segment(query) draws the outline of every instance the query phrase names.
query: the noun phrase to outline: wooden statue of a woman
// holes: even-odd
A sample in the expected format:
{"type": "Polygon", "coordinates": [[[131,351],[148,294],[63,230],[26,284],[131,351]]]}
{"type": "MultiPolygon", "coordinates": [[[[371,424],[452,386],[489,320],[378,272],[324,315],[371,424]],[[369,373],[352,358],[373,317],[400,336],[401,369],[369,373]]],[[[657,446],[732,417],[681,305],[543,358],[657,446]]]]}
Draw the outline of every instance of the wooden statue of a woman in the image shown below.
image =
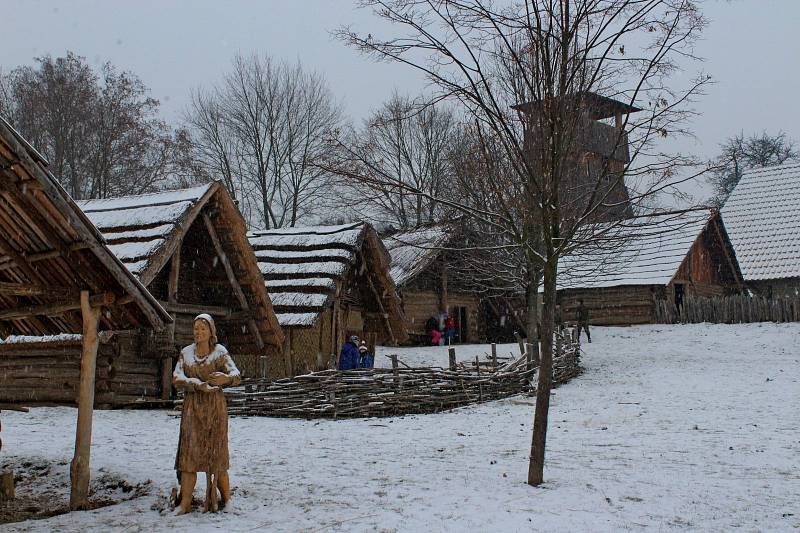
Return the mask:
{"type": "Polygon", "coordinates": [[[205,472],[207,477],[206,510],[216,510],[216,487],[219,488],[222,508],[230,500],[228,433],[227,405],[221,387],[237,385],[240,381],[240,374],[225,347],[217,343],[215,324],[211,316],[204,313],[195,317],[193,329],[194,343],[183,348],[173,374],[173,385],[185,391],[181,421],[179,442],[175,465],[180,477],[180,508],[176,514],[183,514],[190,511],[193,492],[198,472],[205,472]]]}

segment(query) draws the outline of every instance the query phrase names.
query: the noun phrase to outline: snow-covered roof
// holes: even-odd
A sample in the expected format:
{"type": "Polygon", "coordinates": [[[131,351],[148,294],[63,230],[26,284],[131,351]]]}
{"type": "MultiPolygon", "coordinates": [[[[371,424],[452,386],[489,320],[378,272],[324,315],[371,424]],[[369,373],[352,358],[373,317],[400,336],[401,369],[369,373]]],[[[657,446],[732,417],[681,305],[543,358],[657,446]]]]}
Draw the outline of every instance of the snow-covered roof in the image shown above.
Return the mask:
{"type": "MultiPolygon", "coordinates": [[[[176,250],[180,249],[185,237],[199,231],[209,235],[203,217],[207,215],[227,258],[237,276],[250,279],[259,275],[258,266],[250,246],[246,245],[246,225],[221,181],[190,188],[117,198],[78,201],[79,207],[101,232],[109,248],[131,273],[148,287],[165,267],[176,250]]],[[[282,345],[283,337],[265,288],[257,284],[241,283],[240,287],[254,316],[254,320],[263,341],[276,348],[282,345]]],[[[229,349],[241,350],[261,350],[253,335],[237,337],[237,342],[228,339],[229,349]]],[[[230,301],[236,306],[237,298],[231,286],[230,301]]]]}
{"type": "Polygon", "coordinates": [[[397,233],[385,238],[384,242],[391,256],[391,276],[397,286],[401,286],[415,277],[429,266],[441,250],[440,247],[448,240],[449,232],[442,226],[431,226],[397,233]]]}
{"type": "Polygon", "coordinates": [[[360,222],[344,225],[285,228],[252,232],[248,238],[255,252],[259,268],[265,279],[266,286],[281,326],[313,326],[321,313],[331,302],[335,292],[337,280],[343,277],[356,260],[356,251],[362,241],[366,224],[360,222]]]}
{"type": "Polygon", "coordinates": [[[714,215],[706,208],[634,218],[614,223],[605,223],[587,227],[586,234],[595,236],[596,245],[583,247],[573,255],[565,256],[560,260],[557,287],[561,289],[580,288],[584,289],[633,285],[667,285],[673,278],[693,245],[714,215]]]}
{"type": "Polygon", "coordinates": [[[800,277],[800,164],[795,163],[746,171],[722,208],[722,217],[745,280],[761,280],[800,277]]]}
{"type": "Polygon", "coordinates": [[[99,199],[78,201],[77,204],[102,233],[111,251],[122,261],[125,266],[145,284],[149,283],[168,258],[159,256],[160,251],[192,210],[210,190],[214,184],[210,183],[195,187],[157,193],[107,199],[99,199]]]}
{"type": "Polygon", "coordinates": [[[404,338],[399,300],[388,273],[389,256],[371,225],[359,222],[343,225],[288,228],[252,232],[248,235],[281,327],[308,327],[316,324],[322,312],[333,304],[337,289],[357,264],[357,251],[361,250],[368,269],[374,274],[372,278],[393,326],[393,333],[398,340],[404,338]]]}

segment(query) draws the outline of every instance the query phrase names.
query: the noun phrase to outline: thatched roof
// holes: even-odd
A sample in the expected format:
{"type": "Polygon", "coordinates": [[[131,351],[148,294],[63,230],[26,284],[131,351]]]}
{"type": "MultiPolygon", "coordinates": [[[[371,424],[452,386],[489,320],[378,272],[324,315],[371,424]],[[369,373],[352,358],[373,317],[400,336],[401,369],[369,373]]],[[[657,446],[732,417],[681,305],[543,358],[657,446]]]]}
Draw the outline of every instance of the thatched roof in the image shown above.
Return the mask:
{"type": "Polygon", "coordinates": [[[363,259],[369,275],[398,340],[405,338],[399,299],[394,284],[389,275],[389,255],[371,224],[358,222],[353,224],[279,229],[250,233],[249,238],[281,325],[285,327],[308,327],[314,325],[323,311],[332,305],[344,280],[355,266],[360,255],[363,259]]]}
{"type": "Polygon", "coordinates": [[[103,237],[47,169],[48,162],[4,120],[0,118],[0,330],[1,334],[43,335],[83,331],[78,292],[86,289],[93,295],[94,303],[106,306],[109,310],[101,316],[101,327],[107,329],[123,329],[135,327],[149,327],[160,329],[172,319],[146,289],[115,256],[103,242],[103,237]]]}
{"type": "Polygon", "coordinates": [[[246,225],[222,182],[213,182],[192,188],[126,197],[82,201],[77,203],[103,234],[110,249],[147,287],[165,267],[186,236],[193,231],[206,232],[204,217],[212,224],[256,321],[265,343],[280,347],[283,341],[283,336],[268,295],[262,283],[249,283],[261,277],[255,257],[247,241],[246,225]]]}
{"type": "Polygon", "coordinates": [[[446,225],[434,225],[398,232],[384,238],[384,243],[391,256],[391,276],[397,286],[401,287],[426,270],[442,251],[442,247],[446,245],[452,232],[446,225]]]}

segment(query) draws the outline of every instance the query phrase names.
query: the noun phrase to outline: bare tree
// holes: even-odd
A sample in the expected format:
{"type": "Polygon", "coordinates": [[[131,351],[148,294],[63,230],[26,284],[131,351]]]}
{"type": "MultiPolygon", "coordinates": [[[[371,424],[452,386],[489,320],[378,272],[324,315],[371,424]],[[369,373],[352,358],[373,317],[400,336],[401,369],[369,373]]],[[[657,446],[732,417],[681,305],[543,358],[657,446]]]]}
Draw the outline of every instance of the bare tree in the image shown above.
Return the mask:
{"type": "Polygon", "coordinates": [[[714,167],[708,180],[714,187],[715,191],[711,199],[711,203],[718,207],[722,206],[741,178],[744,171],[753,168],[760,168],[782,164],[788,161],[797,161],[800,157],[796,144],[793,140],[787,138],[785,132],[779,131],[776,135],[771,135],[765,132],[747,137],[742,133],[729,138],[721,145],[721,154],[711,163],[714,167]]]}
{"type": "Polygon", "coordinates": [[[361,213],[368,213],[371,219],[379,223],[403,229],[407,229],[440,221],[449,215],[441,204],[430,199],[446,193],[453,185],[453,162],[451,157],[459,126],[453,111],[444,105],[419,105],[410,97],[395,94],[365,120],[362,130],[350,133],[349,150],[357,154],[364,172],[372,174],[373,180],[349,180],[349,171],[339,183],[345,205],[358,203],[361,213]],[[389,181],[408,183],[408,187],[386,187],[389,181]],[[422,190],[427,192],[427,196],[416,194],[408,190],[422,190]]]}
{"type": "Polygon", "coordinates": [[[331,145],[325,141],[341,124],[341,112],[323,77],[315,73],[305,71],[299,63],[294,65],[274,61],[270,57],[252,56],[235,56],[231,70],[220,85],[208,91],[199,90],[192,93],[192,102],[185,118],[193,139],[197,159],[205,168],[207,174],[222,178],[231,192],[240,202],[243,211],[254,226],[268,228],[295,225],[300,218],[311,213],[328,183],[329,176],[316,162],[325,157],[331,145]]]}
{"type": "MultiPolygon", "coordinates": [[[[664,137],[685,133],[693,99],[710,78],[700,75],[685,87],[675,88],[670,80],[681,64],[694,60],[693,43],[706,23],[692,0],[535,0],[524,2],[389,0],[365,0],[361,4],[397,28],[397,36],[382,37],[343,28],[338,35],[359,50],[380,60],[396,61],[422,71],[439,91],[434,98],[455,101],[470,119],[477,150],[484,160],[491,161],[493,147],[499,147],[506,170],[485,182],[484,195],[492,200],[481,205],[439,195],[436,200],[493,230],[500,238],[500,246],[514,246],[532,267],[527,275],[543,277],[541,353],[528,482],[535,486],[543,482],[544,456],[552,374],[553,324],[559,258],[575,251],[576,246],[589,239],[583,230],[612,210],[633,211],[654,195],[677,186],[686,176],[683,168],[695,168],[695,159],[661,151],[658,141],[664,137]],[[586,159],[584,145],[591,140],[602,157],[586,159]],[[627,175],[629,194],[621,201],[617,195],[627,175]],[[609,115],[595,110],[611,111],[615,125],[602,123],[609,115]],[[630,153],[618,158],[620,148],[630,153]]],[[[429,196],[428,192],[408,189],[412,193],[429,196]]],[[[393,186],[408,187],[396,181],[393,186]]]]}
{"type": "Polygon", "coordinates": [[[159,102],[147,95],[148,90],[134,73],[118,70],[107,62],[96,73],[81,56],[69,53],[64,57],[45,56],[36,59],[36,66],[21,66],[0,78],[0,112],[10,120],[49,161],[53,172],[74,198],[97,198],[140,193],[161,188],[169,179],[175,141],[167,124],[158,118],[159,102]]]}

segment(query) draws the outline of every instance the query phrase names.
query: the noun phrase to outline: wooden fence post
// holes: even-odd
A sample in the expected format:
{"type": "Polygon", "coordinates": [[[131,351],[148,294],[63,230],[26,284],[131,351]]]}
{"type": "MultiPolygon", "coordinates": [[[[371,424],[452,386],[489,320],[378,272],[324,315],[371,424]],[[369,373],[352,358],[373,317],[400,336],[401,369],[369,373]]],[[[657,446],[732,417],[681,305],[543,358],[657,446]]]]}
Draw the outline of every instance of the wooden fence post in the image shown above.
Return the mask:
{"type": "Polygon", "coordinates": [[[448,350],[449,360],[449,369],[454,371],[455,369],[456,371],[456,355],[455,348],[451,346],[448,350]]]}
{"type": "Polygon", "coordinates": [[[11,469],[10,471],[0,472],[0,502],[3,502],[11,500],[15,498],[14,472],[11,469]]]}
{"type": "Polygon", "coordinates": [[[515,337],[519,346],[520,352],[520,356],[521,358],[525,354],[525,350],[524,341],[520,335],[519,332],[515,331],[514,334],[515,337]]]}
{"type": "Polygon", "coordinates": [[[496,371],[498,366],[497,363],[497,348],[496,343],[492,343],[491,346],[491,353],[493,369],[496,371]]]}
{"type": "Polygon", "coordinates": [[[78,415],[74,456],[70,468],[71,485],[70,504],[70,510],[86,509],[88,505],[90,470],[90,455],[95,384],[96,360],[99,342],[98,335],[98,329],[101,307],[91,307],[88,291],[81,291],[81,307],[83,319],[83,331],[81,365],[78,404],[78,415]]]}
{"type": "Polygon", "coordinates": [[[267,360],[268,360],[267,356],[261,355],[263,356],[259,356],[259,377],[263,380],[267,378],[267,360]]]}

